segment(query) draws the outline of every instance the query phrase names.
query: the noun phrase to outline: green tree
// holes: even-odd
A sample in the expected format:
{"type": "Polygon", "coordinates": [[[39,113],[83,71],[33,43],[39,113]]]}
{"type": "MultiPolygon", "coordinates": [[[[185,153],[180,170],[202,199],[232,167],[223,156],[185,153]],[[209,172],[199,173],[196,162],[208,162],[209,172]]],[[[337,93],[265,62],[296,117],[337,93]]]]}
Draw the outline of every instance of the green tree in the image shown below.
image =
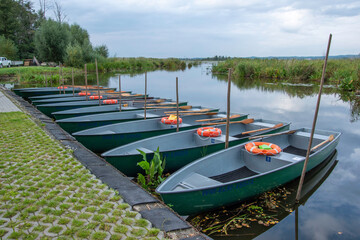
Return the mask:
{"type": "Polygon", "coordinates": [[[0,35],[3,35],[7,39],[12,40],[18,49],[18,54],[21,59],[25,58],[29,58],[33,56],[34,50],[33,39],[35,31],[36,23],[38,21],[38,17],[32,8],[31,2],[24,0],[20,1],[8,0],[0,0],[0,35]]]}
{"type": "Polygon", "coordinates": [[[43,61],[48,61],[63,62],[65,58],[67,46],[69,45],[71,37],[71,33],[70,33],[68,24],[62,24],[53,20],[49,19],[50,20],[43,21],[41,25],[35,34],[35,47],[40,60],[43,61]]]}
{"type": "Polygon", "coordinates": [[[4,36],[0,36],[0,56],[2,56],[12,60],[17,59],[17,52],[18,50],[14,43],[10,40],[5,38],[4,36]]]}
{"type": "Polygon", "coordinates": [[[82,67],[82,65],[84,62],[84,60],[83,51],[81,47],[77,42],[75,45],[71,44],[68,45],[66,49],[66,53],[65,64],[69,66],[80,67],[82,67]]]}
{"type": "Polygon", "coordinates": [[[95,49],[94,49],[97,54],[104,57],[104,58],[108,58],[109,52],[108,54],[108,49],[106,45],[102,45],[95,47],[95,49]]]}

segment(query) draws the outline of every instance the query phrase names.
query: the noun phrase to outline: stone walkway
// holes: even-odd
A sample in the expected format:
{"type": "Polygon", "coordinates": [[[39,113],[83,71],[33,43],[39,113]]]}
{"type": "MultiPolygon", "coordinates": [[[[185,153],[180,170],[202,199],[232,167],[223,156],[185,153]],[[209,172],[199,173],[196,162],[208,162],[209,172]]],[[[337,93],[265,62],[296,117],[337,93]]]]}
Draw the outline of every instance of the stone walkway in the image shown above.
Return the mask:
{"type": "Polygon", "coordinates": [[[20,109],[12,102],[0,91],[0,112],[11,112],[20,111],[20,109]]]}

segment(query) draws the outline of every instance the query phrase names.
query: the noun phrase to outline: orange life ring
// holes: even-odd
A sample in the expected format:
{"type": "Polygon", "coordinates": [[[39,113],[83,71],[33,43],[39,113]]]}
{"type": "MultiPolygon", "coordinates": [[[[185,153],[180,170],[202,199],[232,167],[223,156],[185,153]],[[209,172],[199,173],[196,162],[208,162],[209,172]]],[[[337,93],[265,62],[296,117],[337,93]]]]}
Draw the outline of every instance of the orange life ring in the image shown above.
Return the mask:
{"type": "Polygon", "coordinates": [[[77,94],[80,96],[84,96],[88,95],[88,96],[92,94],[88,92],[86,95],[86,92],[81,92],[77,94]]]}
{"type": "Polygon", "coordinates": [[[197,133],[199,136],[208,137],[217,137],[221,135],[222,133],[221,129],[212,127],[201,127],[203,128],[199,128],[197,129],[197,133]]]}
{"type": "Polygon", "coordinates": [[[273,156],[281,152],[282,151],[280,147],[274,144],[265,142],[250,142],[245,145],[245,149],[249,152],[258,155],[262,155],[273,156]],[[272,149],[262,149],[258,147],[263,145],[265,145],[272,149]]]}
{"type": "MultiPolygon", "coordinates": [[[[177,124],[177,120],[176,116],[172,115],[168,116],[170,117],[163,117],[161,120],[162,123],[166,124],[170,124],[172,125],[177,124]]],[[[179,118],[179,124],[183,123],[182,122],[182,118],[179,118]]]]}
{"type": "MultiPolygon", "coordinates": [[[[90,96],[89,99],[94,100],[98,100],[99,98],[99,96],[97,95],[92,95],[94,96],[90,96]]],[[[104,96],[100,96],[100,99],[104,98],[102,97],[104,96]]]]}
{"type": "Polygon", "coordinates": [[[63,86],[65,87],[62,86],[60,87],[56,87],[59,89],[67,89],[69,87],[63,86]]]}
{"type": "Polygon", "coordinates": [[[106,99],[108,100],[103,100],[103,104],[117,104],[118,102],[118,100],[114,99],[106,99]]]}

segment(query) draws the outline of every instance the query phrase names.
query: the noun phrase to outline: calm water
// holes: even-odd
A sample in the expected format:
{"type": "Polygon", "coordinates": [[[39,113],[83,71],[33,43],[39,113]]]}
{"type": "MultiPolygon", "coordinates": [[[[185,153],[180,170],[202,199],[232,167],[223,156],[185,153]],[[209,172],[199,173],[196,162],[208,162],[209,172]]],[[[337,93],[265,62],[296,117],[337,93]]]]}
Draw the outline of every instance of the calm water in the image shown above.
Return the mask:
{"type": "MultiPolygon", "coordinates": [[[[329,87],[324,89],[316,128],[343,132],[342,137],[337,149],[338,153],[336,157],[338,163],[327,178],[298,210],[298,239],[360,239],[360,121],[355,121],[359,116],[359,111],[360,99],[356,99],[351,102],[340,100],[345,97],[333,93],[333,88],[329,87]]],[[[318,88],[314,86],[271,84],[259,84],[251,82],[244,82],[240,83],[233,83],[231,87],[231,112],[247,113],[253,118],[264,118],[282,121],[292,122],[292,128],[311,127],[317,98],[318,88]]],[[[172,72],[158,71],[147,73],[148,85],[148,95],[176,99],[175,82],[176,77],[179,77],[179,89],[180,101],[188,101],[189,105],[199,105],[217,108],[226,111],[226,104],[227,84],[225,80],[212,76],[209,70],[211,64],[205,64],[183,71],[172,72]]],[[[271,228],[254,229],[252,233],[246,232],[246,238],[269,239],[295,239],[295,212],[288,215],[286,214],[280,222],[271,228]]],[[[144,74],[137,75],[122,75],[122,90],[131,90],[136,93],[144,93],[144,74]]],[[[101,75],[101,84],[110,87],[118,87],[118,75],[101,75]]],[[[231,232],[231,239],[241,239],[242,231],[231,232]]],[[[229,235],[222,239],[230,239],[229,235]]],[[[92,79],[93,85],[96,81],[92,79]]]]}
{"type": "MultiPolygon", "coordinates": [[[[360,121],[355,121],[357,114],[352,107],[356,102],[343,101],[339,95],[332,93],[333,88],[325,88],[322,97],[319,115],[316,128],[343,132],[341,140],[338,146],[338,164],[324,182],[298,210],[298,233],[299,239],[360,239],[360,121]]],[[[231,112],[248,113],[254,118],[266,118],[275,120],[292,122],[292,128],[305,127],[311,127],[317,98],[318,88],[313,86],[272,85],[270,84],[254,85],[244,82],[245,88],[233,83],[231,87],[231,112]]],[[[212,76],[209,70],[210,64],[204,64],[198,67],[194,67],[189,70],[173,72],[161,71],[151,72],[147,74],[148,84],[148,93],[152,96],[176,99],[175,80],[179,76],[179,90],[180,100],[189,102],[189,105],[199,105],[219,108],[225,112],[226,103],[227,84],[225,80],[220,80],[216,77],[212,76]]],[[[259,239],[295,239],[295,212],[287,216],[279,223],[257,237],[259,239]]],[[[144,92],[144,74],[132,76],[128,75],[122,75],[122,89],[140,93],[144,92]]],[[[118,87],[118,76],[110,76],[108,80],[108,87],[118,87]]],[[[241,235],[241,231],[237,231],[232,235],[241,235]]],[[[240,237],[233,237],[230,239],[240,239],[240,237]]]]}

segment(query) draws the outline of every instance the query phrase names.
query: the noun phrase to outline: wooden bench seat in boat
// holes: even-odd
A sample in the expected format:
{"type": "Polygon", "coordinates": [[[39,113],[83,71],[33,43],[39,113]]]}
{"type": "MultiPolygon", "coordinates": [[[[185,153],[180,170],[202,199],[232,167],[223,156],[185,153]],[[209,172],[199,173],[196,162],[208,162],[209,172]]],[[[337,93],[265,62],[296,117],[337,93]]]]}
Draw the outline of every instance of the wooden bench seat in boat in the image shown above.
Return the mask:
{"type": "Polygon", "coordinates": [[[192,173],[186,178],[177,185],[174,189],[175,190],[189,189],[196,188],[211,186],[221,184],[221,182],[217,181],[200,174],[193,172],[195,173],[192,173]]]}
{"type": "Polygon", "coordinates": [[[147,154],[155,152],[151,150],[143,147],[140,147],[129,151],[123,154],[126,155],[136,155],[140,153],[138,150],[138,149],[146,153],[147,154]]]}

